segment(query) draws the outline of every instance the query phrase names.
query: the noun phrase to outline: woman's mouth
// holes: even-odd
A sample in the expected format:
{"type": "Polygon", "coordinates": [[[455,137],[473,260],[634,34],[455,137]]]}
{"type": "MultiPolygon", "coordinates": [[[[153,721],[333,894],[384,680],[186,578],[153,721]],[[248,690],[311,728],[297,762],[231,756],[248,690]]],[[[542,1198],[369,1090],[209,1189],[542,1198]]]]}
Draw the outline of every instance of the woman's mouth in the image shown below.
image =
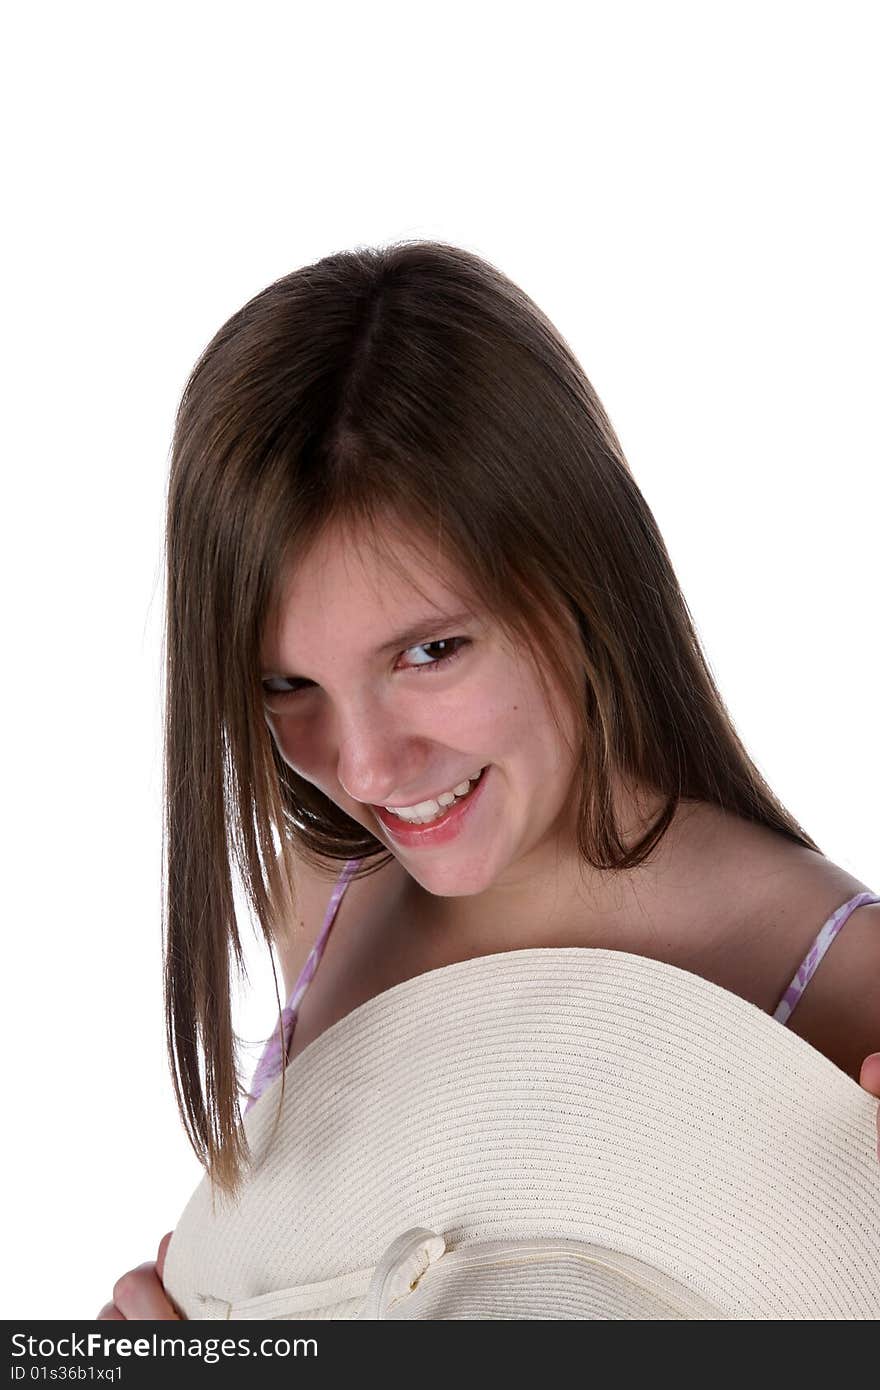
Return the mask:
{"type": "Polygon", "coordinates": [[[413,818],[407,819],[383,806],[373,806],[373,811],[395,841],[406,846],[433,845],[446,843],[457,835],[471,812],[481,798],[490,766],[482,768],[476,780],[471,781],[464,795],[455,795],[455,799],[447,806],[432,805],[425,803],[408,811],[408,815],[413,818]]]}

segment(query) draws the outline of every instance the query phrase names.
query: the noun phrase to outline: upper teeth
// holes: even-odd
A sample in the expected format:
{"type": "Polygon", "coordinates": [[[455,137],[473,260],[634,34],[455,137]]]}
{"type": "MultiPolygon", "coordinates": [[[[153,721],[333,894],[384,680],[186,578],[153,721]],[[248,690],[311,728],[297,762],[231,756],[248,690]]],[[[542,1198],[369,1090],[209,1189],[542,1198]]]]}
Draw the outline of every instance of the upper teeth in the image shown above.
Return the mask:
{"type": "Polygon", "coordinates": [[[442,793],[435,799],[431,799],[411,806],[397,807],[389,806],[384,808],[405,819],[414,820],[434,817],[456,799],[466,795],[470,787],[479,777],[483,769],[479,769],[478,772],[454,787],[450,791],[442,793]]]}

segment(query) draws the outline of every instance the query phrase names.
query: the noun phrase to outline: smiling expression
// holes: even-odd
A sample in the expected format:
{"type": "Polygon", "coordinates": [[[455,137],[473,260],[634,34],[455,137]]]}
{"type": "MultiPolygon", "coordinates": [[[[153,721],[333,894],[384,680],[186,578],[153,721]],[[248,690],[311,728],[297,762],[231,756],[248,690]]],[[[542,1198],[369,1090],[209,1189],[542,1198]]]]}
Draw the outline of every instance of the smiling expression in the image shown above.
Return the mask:
{"type": "MultiPolygon", "coordinates": [[[[266,720],[283,761],[382,842],[429,893],[445,896],[476,894],[502,881],[513,883],[558,850],[559,835],[572,833],[572,782],[576,766],[573,721],[561,713],[558,728],[530,659],[469,593],[465,575],[426,571],[425,560],[407,546],[399,526],[383,538],[418,581],[418,589],[397,579],[370,541],[333,528],[283,576],[280,602],[267,625],[262,648],[262,685],[266,720]],[[409,807],[448,792],[485,767],[480,784],[431,827],[408,826],[381,808],[409,807]]],[[[562,711],[561,691],[554,707],[562,711]]]]}

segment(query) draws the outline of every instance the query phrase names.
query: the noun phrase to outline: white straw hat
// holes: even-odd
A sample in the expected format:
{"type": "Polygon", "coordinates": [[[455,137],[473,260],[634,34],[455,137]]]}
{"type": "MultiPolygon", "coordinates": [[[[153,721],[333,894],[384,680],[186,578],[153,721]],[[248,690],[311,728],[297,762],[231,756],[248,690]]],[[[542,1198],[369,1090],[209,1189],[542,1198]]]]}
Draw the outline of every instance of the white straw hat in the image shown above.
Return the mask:
{"type": "Polygon", "coordinates": [[[165,1258],[164,1285],[187,1318],[376,1319],[874,1319],[880,1315],[880,1165],[876,1156],[875,1099],[805,1041],[746,1000],[687,971],[625,952],[582,948],[535,948],[477,957],[420,975],[370,999],[317,1038],[288,1064],[281,1122],[273,1135],[281,1078],[266,1090],[243,1121],[256,1163],[234,1205],[202,1181],[178,1221],[165,1258]]]}

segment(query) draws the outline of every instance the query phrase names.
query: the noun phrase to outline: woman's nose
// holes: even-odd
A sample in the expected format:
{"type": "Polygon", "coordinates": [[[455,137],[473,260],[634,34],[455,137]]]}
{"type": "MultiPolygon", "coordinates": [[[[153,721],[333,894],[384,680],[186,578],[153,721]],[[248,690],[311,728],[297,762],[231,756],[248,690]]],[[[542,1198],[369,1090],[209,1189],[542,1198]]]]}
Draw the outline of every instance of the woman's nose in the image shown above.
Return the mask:
{"type": "Polygon", "coordinates": [[[376,702],[369,702],[346,714],[339,724],[337,775],[341,787],[352,799],[365,804],[387,805],[398,788],[414,780],[406,770],[408,735],[400,726],[399,716],[393,719],[390,712],[382,710],[376,702]]]}

